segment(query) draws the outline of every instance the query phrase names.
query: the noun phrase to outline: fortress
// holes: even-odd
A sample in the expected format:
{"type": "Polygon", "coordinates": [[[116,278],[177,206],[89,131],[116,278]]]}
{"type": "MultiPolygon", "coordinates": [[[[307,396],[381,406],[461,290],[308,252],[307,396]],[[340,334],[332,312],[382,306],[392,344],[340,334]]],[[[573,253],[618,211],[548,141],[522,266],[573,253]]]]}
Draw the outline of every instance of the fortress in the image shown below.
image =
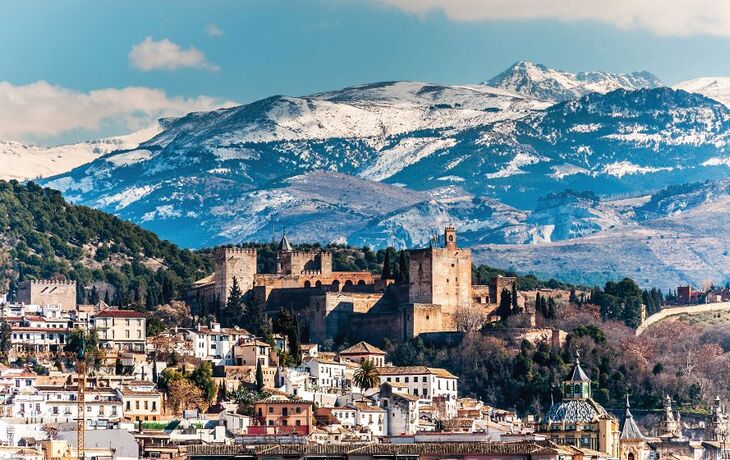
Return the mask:
{"type": "Polygon", "coordinates": [[[301,320],[303,341],[322,342],[329,339],[367,340],[372,343],[380,343],[385,338],[397,343],[425,333],[455,331],[457,327],[457,314],[460,309],[475,308],[486,317],[496,307],[502,289],[511,289],[516,278],[501,277],[493,279],[489,286],[472,285],[472,257],[470,249],[458,248],[456,230],[448,226],[443,233],[443,246],[409,250],[408,284],[395,284],[369,272],[339,272],[333,270],[332,253],[326,250],[296,251],[284,234],[279,245],[276,274],[257,274],[256,249],[231,247],[217,248],[214,252],[215,274],[194,283],[188,297],[224,304],[230,291],[234,277],[251,302],[264,306],[268,314],[273,315],[282,307],[294,309],[301,320]]]}
{"type": "Polygon", "coordinates": [[[39,305],[60,305],[63,311],[75,310],[77,306],[76,289],[76,281],[35,280],[19,282],[16,296],[19,303],[39,305]]]}

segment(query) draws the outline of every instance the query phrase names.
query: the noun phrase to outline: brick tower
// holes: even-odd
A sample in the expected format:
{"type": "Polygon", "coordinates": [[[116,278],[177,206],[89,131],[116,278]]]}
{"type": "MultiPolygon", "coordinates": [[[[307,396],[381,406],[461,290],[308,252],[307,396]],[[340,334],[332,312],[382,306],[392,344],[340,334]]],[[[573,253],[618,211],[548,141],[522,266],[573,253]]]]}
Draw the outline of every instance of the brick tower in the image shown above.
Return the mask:
{"type": "Polygon", "coordinates": [[[257,254],[256,249],[252,248],[222,247],[224,248],[217,248],[214,253],[215,271],[215,298],[220,300],[221,304],[225,304],[235,276],[242,292],[245,293],[253,288],[254,280],[257,270],[257,254]]]}

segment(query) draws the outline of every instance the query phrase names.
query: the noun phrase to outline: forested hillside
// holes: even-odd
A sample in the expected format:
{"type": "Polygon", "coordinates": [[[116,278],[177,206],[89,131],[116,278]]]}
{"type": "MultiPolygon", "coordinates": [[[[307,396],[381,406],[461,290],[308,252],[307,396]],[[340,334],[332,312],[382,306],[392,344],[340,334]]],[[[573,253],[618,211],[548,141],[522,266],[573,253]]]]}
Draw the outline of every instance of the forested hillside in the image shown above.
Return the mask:
{"type": "Polygon", "coordinates": [[[106,213],[82,206],[71,205],[64,200],[59,192],[30,183],[26,185],[13,181],[0,181],[0,291],[13,292],[15,283],[28,279],[64,279],[77,281],[77,296],[79,301],[92,303],[100,299],[119,305],[134,303],[150,307],[171,301],[192,280],[211,272],[209,258],[160,239],[153,233],[106,213]]]}

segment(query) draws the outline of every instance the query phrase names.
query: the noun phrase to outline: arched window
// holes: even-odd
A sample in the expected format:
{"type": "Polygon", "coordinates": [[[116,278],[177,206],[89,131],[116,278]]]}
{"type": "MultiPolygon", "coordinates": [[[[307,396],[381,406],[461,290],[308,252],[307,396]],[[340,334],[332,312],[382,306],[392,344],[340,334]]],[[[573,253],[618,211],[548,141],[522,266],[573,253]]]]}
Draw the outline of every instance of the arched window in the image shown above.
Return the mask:
{"type": "Polygon", "coordinates": [[[317,280],[315,283],[315,287],[319,287],[318,288],[322,286],[322,285],[321,281],[317,280]]]}
{"type": "Polygon", "coordinates": [[[307,279],[304,283],[304,287],[306,288],[310,288],[311,286],[311,282],[308,280],[307,279]]]}
{"type": "Polygon", "coordinates": [[[635,457],[633,453],[629,453],[627,457],[627,460],[635,460],[635,457]]]}

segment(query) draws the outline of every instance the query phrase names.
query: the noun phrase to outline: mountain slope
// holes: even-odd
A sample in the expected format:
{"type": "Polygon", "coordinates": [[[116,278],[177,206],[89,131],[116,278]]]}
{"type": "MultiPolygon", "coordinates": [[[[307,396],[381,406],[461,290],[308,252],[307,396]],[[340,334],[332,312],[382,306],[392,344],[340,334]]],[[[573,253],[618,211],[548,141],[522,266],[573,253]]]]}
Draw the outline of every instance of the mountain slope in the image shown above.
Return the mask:
{"type": "Polygon", "coordinates": [[[142,142],[154,136],[162,130],[162,126],[158,124],[124,136],[118,136],[73,144],[50,147],[24,144],[17,142],[0,140],[0,164],[9,166],[0,169],[0,180],[29,180],[61,174],[88,163],[105,154],[117,150],[135,148],[142,142]]]}
{"type": "Polygon", "coordinates": [[[519,61],[503,72],[486,82],[490,86],[515,92],[533,98],[546,101],[559,102],[578,98],[590,93],[606,93],[619,89],[632,90],[646,88],[656,88],[664,85],[656,76],[648,72],[636,72],[621,74],[615,74],[604,72],[587,72],[573,73],[547,68],[546,66],[525,61],[519,61]]]}
{"type": "Polygon", "coordinates": [[[629,194],[644,195],[673,184],[728,176],[730,161],[727,144],[730,131],[730,109],[703,96],[665,88],[591,94],[553,106],[501,90],[478,87],[447,87],[409,82],[394,82],[355,87],[301,98],[277,96],[240,107],[193,114],[168,122],[164,131],[135,149],[115,151],[68,173],[42,182],[62,191],[71,201],[99,208],[141,224],[178,243],[194,247],[270,236],[271,226],[331,229],[317,233],[323,243],[347,240],[354,243],[375,245],[386,240],[401,246],[428,240],[433,224],[424,229],[424,223],[452,220],[468,228],[469,241],[519,243],[560,240],[615,226],[621,219],[606,210],[590,210],[583,204],[526,220],[524,211],[540,207],[540,197],[569,189],[590,192],[603,198],[629,194]],[[358,195],[344,193],[348,186],[389,203],[377,213],[358,202],[358,195]],[[321,186],[315,190],[298,188],[300,179],[320,170],[340,174],[320,176],[321,186]],[[331,226],[335,215],[347,224],[331,226]]]}
{"type": "Polygon", "coordinates": [[[475,249],[475,260],[548,278],[553,277],[569,282],[588,284],[600,283],[628,275],[641,285],[660,287],[665,290],[688,284],[699,286],[708,279],[720,285],[730,280],[730,191],[730,179],[720,181],[690,184],[668,188],[642,200],[634,200],[633,210],[622,215],[623,223],[590,235],[563,241],[531,245],[484,245],[475,249]]]}
{"type": "Polygon", "coordinates": [[[730,77],[703,77],[695,79],[681,82],[673,86],[673,88],[683,90],[688,92],[700,94],[722,103],[727,106],[730,106],[730,77]]]}

